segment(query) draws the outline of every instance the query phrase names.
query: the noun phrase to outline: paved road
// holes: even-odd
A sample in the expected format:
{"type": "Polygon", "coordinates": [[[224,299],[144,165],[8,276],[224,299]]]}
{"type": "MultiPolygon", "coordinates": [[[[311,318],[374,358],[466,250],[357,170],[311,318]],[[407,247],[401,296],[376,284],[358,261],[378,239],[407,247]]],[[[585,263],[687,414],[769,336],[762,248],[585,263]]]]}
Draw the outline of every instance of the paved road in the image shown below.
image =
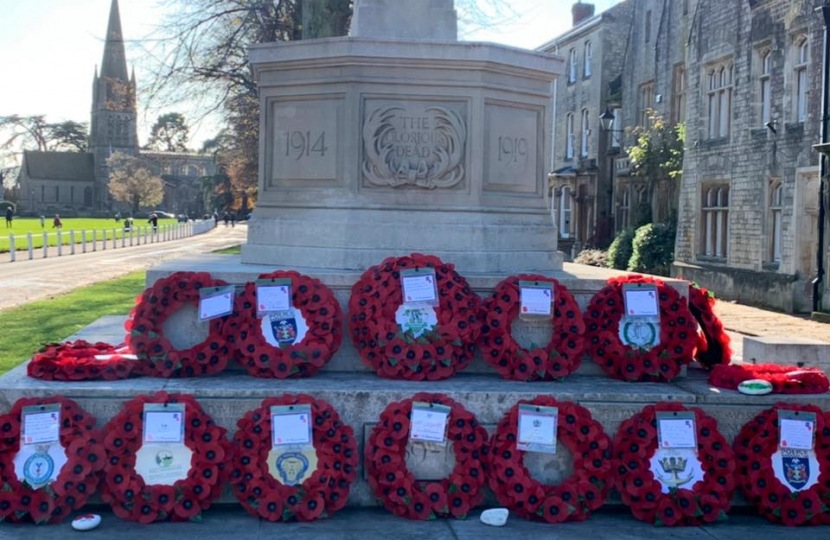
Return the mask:
{"type": "Polygon", "coordinates": [[[148,268],[179,256],[205,253],[243,243],[247,236],[247,225],[238,225],[231,229],[221,225],[210,232],[180,240],[68,256],[29,260],[20,260],[0,265],[0,310],[69,291],[78,287],[114,278],[134,271],[148,268]]]}

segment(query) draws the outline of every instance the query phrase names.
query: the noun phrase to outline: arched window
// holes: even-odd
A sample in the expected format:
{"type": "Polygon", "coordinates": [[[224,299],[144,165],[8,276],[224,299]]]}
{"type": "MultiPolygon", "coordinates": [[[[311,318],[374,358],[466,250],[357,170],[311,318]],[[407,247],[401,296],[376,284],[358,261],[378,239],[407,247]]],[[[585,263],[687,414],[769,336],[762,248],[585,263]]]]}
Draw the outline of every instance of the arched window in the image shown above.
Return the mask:
{"type": "Polygon", "coordinates": [[[780,262],[781,258],[782,232],[783,187],[780,182],[773,182],[770,187],[769,211],[770,219],[770,246],[769,257],[771,262],[780,262]]]}
{"type": "Polygon", "coordinates": [[[806,36],[802,36],[796,39],[795,44],[794,80],[795,84],[795,120],[798,122],[804,122],[807,117],[807,109],[808,87],[807,70],[809,58],[809,43],[806,36]]]}
{"type": "Polygon", "coordinates": [[[623,187],[620,192],[618,202],[616,226],[618,231],[623,229],[629,226],[630,206],[630,195],[628,187],[623,187]]]}
{"type": "Polygon", "coordinates": [[[566,159],[573,159],[574,155],[574,117],[573,113],[569,113],[566,118],[566,159]]]}
{"type": "Polygon", "coordinates": [[[581,116],[581,137],[580,156],[584,158],[589,155],[589,145],[591,130],[589,120],[589,113],[588,109],[583,109],[581,116]]]}
{"type": "Polygon", "coordinates": [[[771,51],[768,49],[761,51],[761,71],[759,80],[761,108],[761,124],[765,124],[771,121],[771,51]]]}
{"type": "Polygon", "coordinates": [[[566,186],[562,188],[560,197],[559,228],[561,238],[570,238],[572,233],[571,222],[572,224],[572,207],[573,205],[571,188],[566,186]]]}
{"type": "Polygon", "coordinates": [[[577,78],[577,68],[578,64],[577,57],[577,52],[575,48],[571,48],[569,52],[569,71],[568,82],[572,83],[576,82],[577,78]]]}
{"type": "Polygon", "coordinates": [[[712,68],[709,72],[708,107],[709,139],[725,138],[729,136],[731,120],[731,104],[733,77],[733,68],[731,64],[723,64],[712,68]]]}
{"type": "Polygon", "coordinates": [[[591,67],[592,61],[592,45],[591,41],[586,41],[584,48],[584,61],[583,76],[586,78],[591,76],[592,71],[591,67]]]}
{"type": "Polygon", "coordinates": [[[714,258],[725,259],[727,255],[728,235],[729,187],[725,185],[711,186],[705,189],[702,196],[701,243],[700,248],[703,255],[714,258]]]}

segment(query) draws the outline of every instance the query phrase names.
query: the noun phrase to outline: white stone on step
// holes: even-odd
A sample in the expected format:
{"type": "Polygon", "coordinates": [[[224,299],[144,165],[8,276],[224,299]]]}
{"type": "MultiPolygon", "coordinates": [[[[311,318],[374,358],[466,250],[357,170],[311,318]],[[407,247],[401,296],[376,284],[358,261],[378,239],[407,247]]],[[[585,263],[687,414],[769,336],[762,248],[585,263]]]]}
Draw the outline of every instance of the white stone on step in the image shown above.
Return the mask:
{"type": "Polygon", "coordinates": [[[483,512],[480,517],[481,522],[487,525],[499,527],[505,525],[509,514],[508,508],[493,508],[495,509],[490,509],[483,512]]]}
{"type": "Polygon", "coordinates": [[[79,531],[84,531],[93,529],[100,525],[102,519],[100,515],[94,514],[86,514],[76,517],[71,523],[72,528],[79,531]]]}

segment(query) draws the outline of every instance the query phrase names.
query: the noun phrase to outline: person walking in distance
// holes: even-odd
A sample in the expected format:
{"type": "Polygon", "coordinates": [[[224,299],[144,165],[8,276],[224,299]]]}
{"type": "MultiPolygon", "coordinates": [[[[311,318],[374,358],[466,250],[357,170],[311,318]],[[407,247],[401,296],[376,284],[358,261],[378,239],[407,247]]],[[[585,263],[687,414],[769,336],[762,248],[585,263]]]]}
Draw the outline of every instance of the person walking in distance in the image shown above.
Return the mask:
{"type": "Polygon", "coordinates": [[[158,217],[156,213],[152,213],[148,221],[152,226],[152,229],[154,233],[157,231],[158,221],[158,217]]]}
{"type": "Polygon", "coordinates": [[[59,214],[55,214],[53,221],[53,228],[60,229],[62,228],[62,222],[60,218],[59,214]]]}
{"type": "Polygon", "coordinates": [[[8,206],[6,212],[6,228],[10,228],[12,227],[13,217],[13,210],[11,206],[8,206]]]}

